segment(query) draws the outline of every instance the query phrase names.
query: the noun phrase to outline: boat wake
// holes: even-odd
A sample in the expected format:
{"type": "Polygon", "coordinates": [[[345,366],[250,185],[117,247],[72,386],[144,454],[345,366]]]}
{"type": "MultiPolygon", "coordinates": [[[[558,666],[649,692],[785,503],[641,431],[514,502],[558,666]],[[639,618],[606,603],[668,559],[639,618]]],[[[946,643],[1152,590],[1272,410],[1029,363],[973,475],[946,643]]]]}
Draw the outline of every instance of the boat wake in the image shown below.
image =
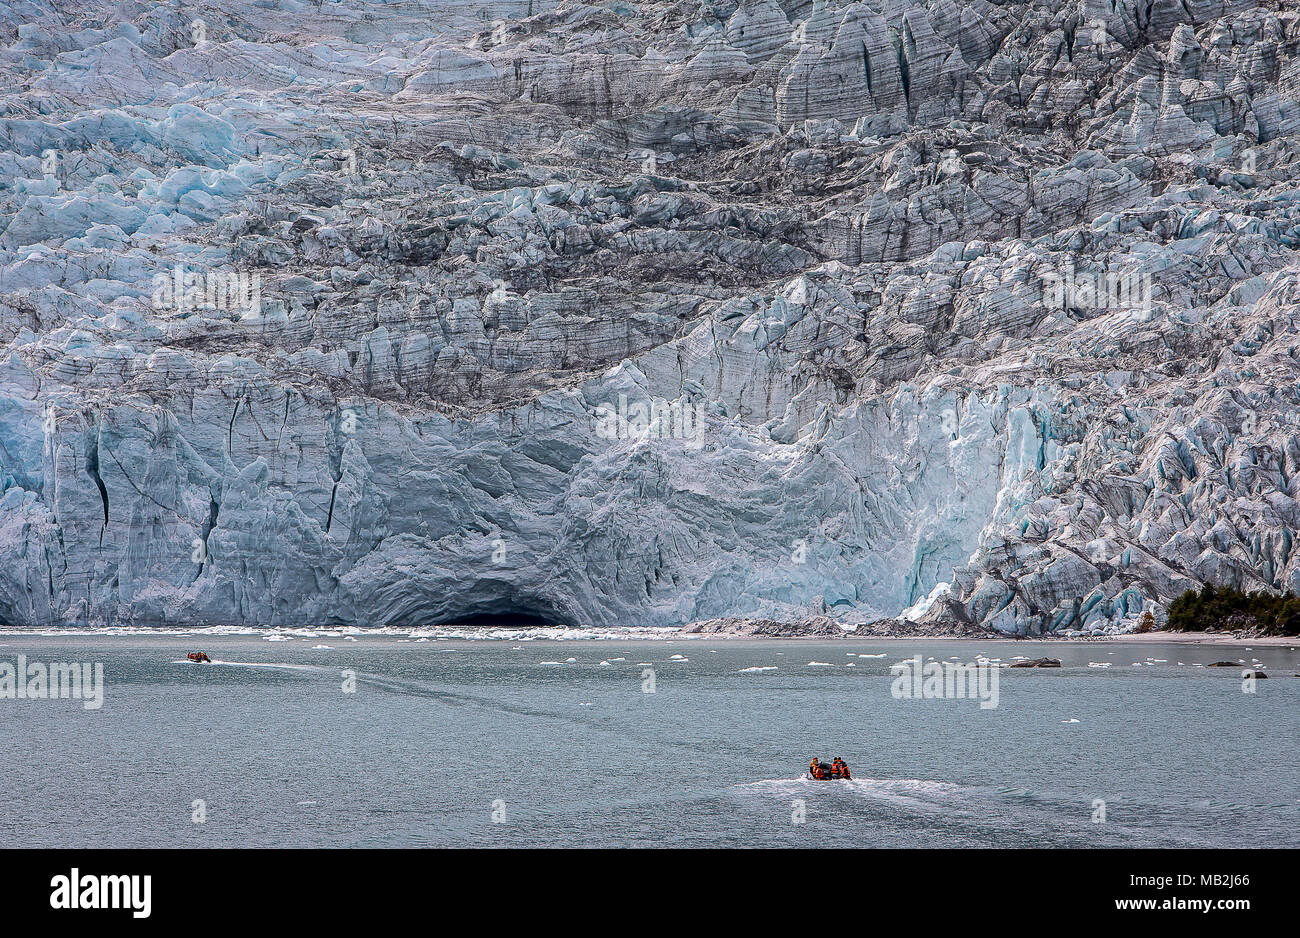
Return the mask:
{"type": "Polygon", "coordinates": [[[783,797],[799,797],[810,794],[831,793],[848,793],[866,799],[904,807],[930,811],[950,811],[973,790],[952,783],[922,779],[880,779],[860,778],[819,781],[802,776],[794,778],[761,780],[737,786],[740,790],[783,797]]]}
{"type": "Polygon", "coordinates": [[[202,663],[191,661],[187,659],[172,660],[172,664],[187,665],[218,666],[307,671],[314,672],[336,670],[320,666],[281,662],[252,662],[230,661],[215,659],[202,663]]]}

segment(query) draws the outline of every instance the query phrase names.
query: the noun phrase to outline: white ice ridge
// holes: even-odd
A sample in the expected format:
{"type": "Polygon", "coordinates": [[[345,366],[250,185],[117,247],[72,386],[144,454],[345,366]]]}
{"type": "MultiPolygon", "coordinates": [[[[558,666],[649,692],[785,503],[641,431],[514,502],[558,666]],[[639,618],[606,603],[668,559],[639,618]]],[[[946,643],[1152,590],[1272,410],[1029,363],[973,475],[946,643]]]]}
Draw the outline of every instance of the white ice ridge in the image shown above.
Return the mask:
{"type": "Polygon", "coordinates": [[[1021,633],[1121,631],[1201,582],[1300,590],[1300,491],[1296,142],[1300,121],[1300,14],[1268,0],[1132,4],[955,4],[947,0],[589,4],[532,0],[290,3],[212,1],[199,6],[29,0],[0,9],[0,627],[383,627],[408,630],[489,621],[502,637],[548,637],[557,626],[666,628],[734,617],[847,626],[905,615],[910,626],[1021,633]],[[524,615],[517,632],[488,618],[524,615]]]}

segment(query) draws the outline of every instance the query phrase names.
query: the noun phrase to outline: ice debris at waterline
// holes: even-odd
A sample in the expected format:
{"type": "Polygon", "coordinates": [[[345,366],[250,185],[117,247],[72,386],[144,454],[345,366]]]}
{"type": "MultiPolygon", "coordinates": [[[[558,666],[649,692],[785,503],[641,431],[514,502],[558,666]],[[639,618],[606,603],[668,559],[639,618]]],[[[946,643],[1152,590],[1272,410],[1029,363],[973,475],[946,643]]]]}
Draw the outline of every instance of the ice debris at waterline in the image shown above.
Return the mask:
{"type": "Polygon", "coordinates": [[[1205,580],[1250,589],[1300,588],[1298,526],[1297,133],[1300,128],[1300,14],[1264,0],[993,3],[740,0],[718,3],[451,2],[279,4],[211,0],[197,13],[159,4],[27,0],[0,13],[0,625],[431,625],[520,612],[546,627],[674,626],[729,617],[1026,633],[1119,630],[1205,580]]]}

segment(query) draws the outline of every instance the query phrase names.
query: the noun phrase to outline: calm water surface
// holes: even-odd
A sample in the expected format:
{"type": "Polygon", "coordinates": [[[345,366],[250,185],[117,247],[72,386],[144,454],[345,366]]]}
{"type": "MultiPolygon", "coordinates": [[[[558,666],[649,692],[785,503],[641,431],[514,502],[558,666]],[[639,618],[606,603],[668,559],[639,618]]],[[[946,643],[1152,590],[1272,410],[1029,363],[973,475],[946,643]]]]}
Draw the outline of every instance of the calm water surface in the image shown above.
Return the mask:
{"type": "Polygon", "coordinates": [[[105,706],[89,712],[76,700],[0,700],[0,842],[7,846],[942,846],[1300,846],[1297,725],[1300,714],[1300,654],[1290,648],[1098,643],[778,641],[411,641],[390,636],[318,637],[38,636],[0,632],[0,661],[96,661],[106,671],[105,706]],[[1060,656],[1062,670],[1002,670],[997,709],[981,709],[975,700],[897,700],[887,665],[917,653],[936,660],[1060,656]],[[811,756],[842,757],[854,768],[854,781],[816,782],[801,777],[811,756]],[[1225,659],[1259,660],[1273,676],[1244,694],[1239,669],[1194,667],[1225,659]],[[217,664],[190,665],[184,652],[205,649],[217,664]],[[206,822],[193,823],[193,802],[206,803],[206,822]],[[654,670],[655,693],[642,692],[646,667],[654,670]],[[348,669],[356,671],[355,694],[341,689],[348,669]],[[1097,798],[1105,801],[1106,822],[1093,822],[1097,798]]]}

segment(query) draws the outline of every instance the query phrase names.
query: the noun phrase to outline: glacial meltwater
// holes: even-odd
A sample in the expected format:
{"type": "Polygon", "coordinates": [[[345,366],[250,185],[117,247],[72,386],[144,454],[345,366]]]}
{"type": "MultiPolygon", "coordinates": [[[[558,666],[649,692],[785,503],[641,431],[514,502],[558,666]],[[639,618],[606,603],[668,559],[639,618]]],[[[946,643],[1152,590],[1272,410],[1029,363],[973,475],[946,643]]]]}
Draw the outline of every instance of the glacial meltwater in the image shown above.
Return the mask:
{"type": "Polygon", "coordinates": [[[782,846],[787,847],[1144,846],[1300,846],[1297,726],[1300,709],[1300,657],[1294,647],[1101,642],[777,641],[665,639],[538,640],[499,631],[493,640],[320,631],[282,634],[0,634],[0,664],[102,663],[102,703],[15,692],[0,697],[0,842],[7,846],[782,846]],[[998,670],[996,707],[974,699],[900,699],[891,665],[915,655],[941,662],[1056,657],[1063,668],[998,670]],[[854,779],[816,782],[805,776],[810,757],[845,759],[854,779]],[[1268,673],[1250,687],[1241,675],[1247,667],[1268,673]],[[186,653],[206,651],[212,663],[190,663],[186,653]]]}

